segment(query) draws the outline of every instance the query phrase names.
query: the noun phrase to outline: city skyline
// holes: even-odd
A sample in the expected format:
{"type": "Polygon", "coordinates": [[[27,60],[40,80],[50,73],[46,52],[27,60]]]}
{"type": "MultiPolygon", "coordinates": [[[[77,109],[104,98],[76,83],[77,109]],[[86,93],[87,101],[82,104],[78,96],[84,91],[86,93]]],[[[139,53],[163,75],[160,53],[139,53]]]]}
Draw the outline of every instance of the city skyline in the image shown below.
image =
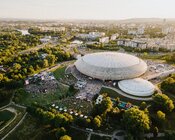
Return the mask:
{"type": "Polygon", "coordinates": [[[14,1],[10,0],[5,1],[1,0],[0,11],[0,18],[8,18],[31,19],[44,19],[48,20],[61,19],[87,19],[110,20],[115,20],[133,18],[175,18],[175,10],[173,6],[175,5],[175,1],[171,0],[132,0],[132,2],[129,0],[87,0],[89,1],[81,0],[36,0],[16,0],[15,4],[14,1]]]}

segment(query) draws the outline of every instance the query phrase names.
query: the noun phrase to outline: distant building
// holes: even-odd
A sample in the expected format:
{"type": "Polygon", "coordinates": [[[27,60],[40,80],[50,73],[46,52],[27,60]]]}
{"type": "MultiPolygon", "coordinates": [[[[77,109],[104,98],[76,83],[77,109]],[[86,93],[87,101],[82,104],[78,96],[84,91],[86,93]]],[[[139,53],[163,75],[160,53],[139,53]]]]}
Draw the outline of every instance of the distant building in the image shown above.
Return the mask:
{"type": "Polygon", "coordinates": [[[139,48],[143,49],[147,48],[147,43],[143,41],[134,40],[124,39],[119,39],[121,40],[117,40],[117,45],[120,46],[124,46],[128,47],[139,48]]]}
{"type": "Polygon", "coordinates": [[[75,44],[79,45],[83,44],[83,42],[78,40],[75,40],[71,42],[71,44],[75,44]]]}
{"type": "Polygon", "coordinates": [[[142,27],[138,27],[137,34],[139,35],[143,35],[145,31],[145,28],[141,26],[142,27]]]}
{"type": "Polygon", "coordinates": [[[123,39],[119,40],[121,39],[117,40],[117,45],[120,46],[124,46],[125,44],[125,40],[121,40],[123,39]]]}
{"type": "Polygon", "coordinates": [[[165,25],[162,29],[162,33],[165,34],[167,34],[175,32],[175,28],[174,27],[165,25]]]}
{"type": "Polygon", "coordinates": [[[67,29],[64,27],[40,27],[40,30],[43,31],[60,31],[61,32],[62,31],[63,32],[67,29]]]}
{"type": "Polygon", "coordinates": [[[119,35],[120,34],[113,34],[110,39],[111,40],[113,41],[116,40],[119,35]]]}
{"type": "Polygon", "coordinates": [[[40,39],[40,40],[42,43],[46,43],[50,41],[51,40],[51,36],[45,36],[45,37],[40,39]]]}
{"type": "Polygon", "coordinates": [[[137,30],[128,30],[128,35],[137,35],[137,30]]]}
{"type": "Polygon", "coordinates": [[[99,39],[99,42],[102,43],[109,43],[109,37],[103,37],[99,39]]]}
{"type": "Polygon", "coordinates": [[[89,34],[78,34],[76,37],[80,39],[92,41],[104,36],[106,34],[102,32],[89,32],[89,34]]]}
{"type": "Polygon", "coordinates": [[[77,32],[81,31],[77,28],[74,28],[70,30],[73,32],[77,32]]]}
{"type": "Polygon", "coordinates": [[[145,30],[145,27],[144,26],[140,26],[136,29],[129,29],[128,31],[128,35],[143,35],[145,30]]]}
{"type": "Polygon", "coordinates": [[[44,59],[49,55],[47,53],[43,53],[42,55],[41,53],[41,58],[44,59]]]}

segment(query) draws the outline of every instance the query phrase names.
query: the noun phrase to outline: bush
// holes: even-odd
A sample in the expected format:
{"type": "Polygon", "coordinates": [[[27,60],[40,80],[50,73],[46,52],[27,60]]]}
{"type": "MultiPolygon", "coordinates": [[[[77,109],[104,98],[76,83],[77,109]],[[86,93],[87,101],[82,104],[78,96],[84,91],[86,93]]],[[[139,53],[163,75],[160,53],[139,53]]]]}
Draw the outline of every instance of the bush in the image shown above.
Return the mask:
{"type": "Polygon", "coordinates": [[[174,106],[173,102],[167,95],[158,93],[159,94],[154,95],[153,98],[153,102],[154,102],[153,106],[157,109],[167,112],[172,112],[173,108],[174,110],[174,106]]]}
{"type": "Polygon", "coordinates": [[[130,133],[137,137],[139,134],[143,134],[144,132],[149,130],[150,128],[150,120],[148,114],[143,111],[138,109],[137,107],[134,107],[130,109],[125,111],[125,113],[123,115],[123,124],[126,130],[130,133]]]}
{"type": "Polygon", "coordinates": [[[174,140],[175,138],[175,131],[170,130],[166,130],[165,133],[165,139],[168,140],[174,140]]]}

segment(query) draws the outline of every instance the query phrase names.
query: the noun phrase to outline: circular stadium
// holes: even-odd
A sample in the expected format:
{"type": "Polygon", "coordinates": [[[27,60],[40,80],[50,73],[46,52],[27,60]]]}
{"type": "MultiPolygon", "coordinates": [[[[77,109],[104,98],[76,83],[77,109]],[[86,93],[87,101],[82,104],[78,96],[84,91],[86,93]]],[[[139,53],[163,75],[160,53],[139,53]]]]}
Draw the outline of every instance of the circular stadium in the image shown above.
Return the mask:
{"type": "Polygon", "coordinates": [[[118,85],[120,89],[126,93],[134,96],[145,97],[151,96],[154,92],[155,90],[155,86],[150,82],[146,80],[139,78],[134,78],[136,79],[123,80],[118,82],[118,85]]]}
{"type": "Polygon", "coordinates": [[[79,58],[75,63],[77,70],[84,74],[93,78],[99,79],[102,80],[115,80],[130,79],[138,77],[145,73],[147,70],[147,64],[142,60],[137,57],[127,54],[123,53],[113,52],[98,52],[100,53],[96,53],[88,54],[84,56],[79,58]]]}

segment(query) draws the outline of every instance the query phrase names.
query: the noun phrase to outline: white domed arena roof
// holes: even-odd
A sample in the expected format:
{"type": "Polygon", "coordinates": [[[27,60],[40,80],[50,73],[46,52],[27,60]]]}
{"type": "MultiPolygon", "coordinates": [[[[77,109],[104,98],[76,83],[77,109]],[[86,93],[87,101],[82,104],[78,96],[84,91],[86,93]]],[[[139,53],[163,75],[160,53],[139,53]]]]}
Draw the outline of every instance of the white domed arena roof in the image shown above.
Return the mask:
{"type": "Polygon", "coordinates": [[[134,78],[136,79],[123,80],[118,82],[118,85],[121,90],[131,95],[143,97],[150,96],[154,93],[155,89],[155,86],[150,82],[146,80],[139,78],[134,78]]]}
{"type": "Polygon", "coordinates": [[[99,52],[101,53],[96,53],[88,54],[78,59],[75,63],[76,68],[82,73],[91,77],[103,80],[117,80],[133,78],[137,77],[141,75],[146,72],[147,68],[147,64],[142,60],[134,56],[128,54],[113,52],[99,52]]]}

